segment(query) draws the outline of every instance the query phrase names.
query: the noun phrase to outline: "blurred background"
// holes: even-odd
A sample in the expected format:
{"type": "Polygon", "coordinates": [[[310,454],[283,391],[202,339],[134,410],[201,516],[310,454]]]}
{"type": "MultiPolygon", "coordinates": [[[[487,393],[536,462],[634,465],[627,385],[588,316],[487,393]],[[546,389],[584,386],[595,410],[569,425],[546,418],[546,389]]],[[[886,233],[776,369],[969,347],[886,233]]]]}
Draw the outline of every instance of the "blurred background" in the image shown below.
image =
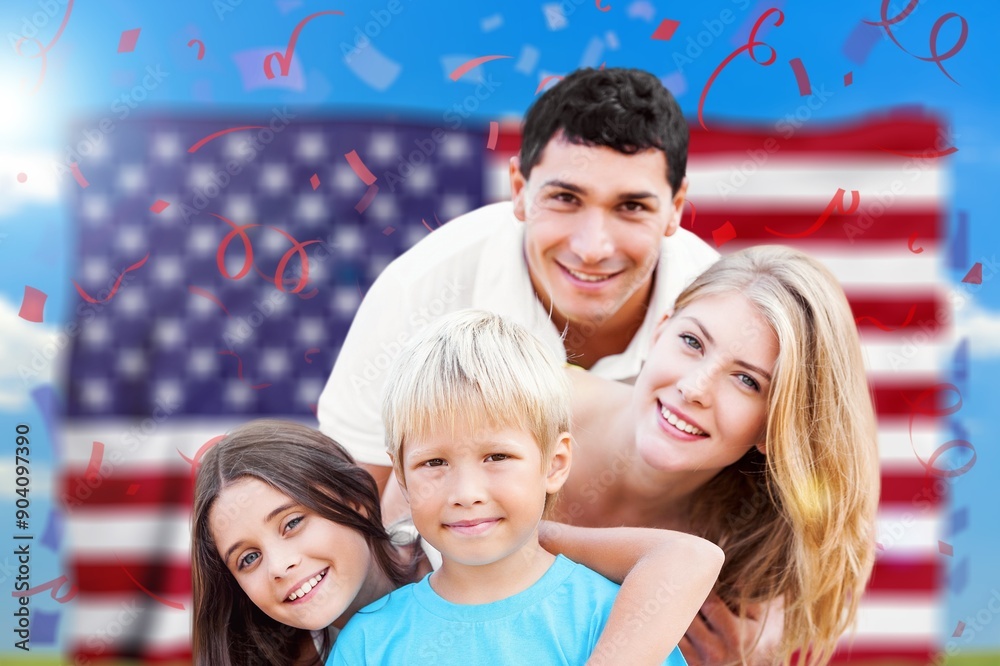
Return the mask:
{"type": "Polygon", "coordinates": [[[506,163],[519,147],[518,121],[540,91],[576,67],[627,66],[651,70],[675,94],[692,127],[689,199],[683,224],[725,253],[750,244],[787,241],[819,256],[843,282],[862,333],[879,418],[883,484],[875,575],[861,611],[856,641],[836,657],[841,663],[1000,663],[1000,579],[993,479],[1000,470],[991,418],[998,394],[990,379],[1000,370],[1000,305],[993,181],[1000,173],[1000,136],[995,132],[997,56],[989,44],[999,11],[987,3],[931,1],[818,4],[729,0],[684,5],[636,0],[434,5],[407,0],[130,3],[123,1],[7,0],[0,10],[0,340],[1,524],[0,588],[13,591],[18,580],[17,547],[30,542],[30,652],[17,648],[17,598],[2,595],[2,663],[183,663],[190,658],[188,536],[191,461],[209,440],[257,414],[279,415],[315,425],[314,407],[361,296],[386,264],[448,219],[507,195],[506,163]],[[15,455],[16,436],[27,430],[29,482],[15,455]],[[461,73],[464,62],[495,56],[461,73]]]}

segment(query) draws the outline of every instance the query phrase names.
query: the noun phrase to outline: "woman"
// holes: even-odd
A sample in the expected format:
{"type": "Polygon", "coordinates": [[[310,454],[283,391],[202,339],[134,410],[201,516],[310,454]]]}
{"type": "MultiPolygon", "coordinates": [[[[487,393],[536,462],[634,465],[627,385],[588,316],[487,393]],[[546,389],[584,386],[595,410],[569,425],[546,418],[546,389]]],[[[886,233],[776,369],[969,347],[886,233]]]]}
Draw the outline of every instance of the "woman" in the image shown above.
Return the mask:
{"type": "Polygon", "coordinates": [[[673,312],[658,328],[649,357],[633,387],[600,379],[574,368],[574,437],[580,446],[554,518],[583,526],[638,525],[685,531],[717,543],[727,555],[718,585],[680,645],[689,663],[788,663],[798,650],[803,664],[826,664],[838,639],[853,620],[874,560],[874,524],[879,488],[875,417],[866,381],[857,331],[844,293],[830,272],[802,252],[774,246],[751,248],[722,258],[679,295],[673,312]]]}

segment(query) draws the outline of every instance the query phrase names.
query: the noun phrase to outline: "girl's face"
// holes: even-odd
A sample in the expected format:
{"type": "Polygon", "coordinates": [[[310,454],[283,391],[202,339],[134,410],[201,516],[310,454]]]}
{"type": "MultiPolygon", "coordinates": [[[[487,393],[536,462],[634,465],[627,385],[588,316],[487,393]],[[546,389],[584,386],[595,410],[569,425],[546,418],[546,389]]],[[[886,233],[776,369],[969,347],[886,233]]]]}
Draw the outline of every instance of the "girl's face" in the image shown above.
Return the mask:
{"type": "Polygon", "coordinates": [[[245,477],[224,488],[209,512],[208,525],[221,557],[243,590],[254,604],[274,620],[293,627],[312,630],[322,629],[331,624],[347,610],[377,568],[363,537],[356,531],[322,517],[271,486],[255,478],[245,477]]]}
{"type": "Polygon", "coordinates": [[[750,302],[737,292],[699,298],[674,314],[658,329],[649,358],[636,381],[633,403],[637,450],[647,464],[662,471],[683,471],[709,479],[722,469],[738,460],[754,445],[763,452],[768,393],[778,352],[778,343],[774,332],[750,302]]]}

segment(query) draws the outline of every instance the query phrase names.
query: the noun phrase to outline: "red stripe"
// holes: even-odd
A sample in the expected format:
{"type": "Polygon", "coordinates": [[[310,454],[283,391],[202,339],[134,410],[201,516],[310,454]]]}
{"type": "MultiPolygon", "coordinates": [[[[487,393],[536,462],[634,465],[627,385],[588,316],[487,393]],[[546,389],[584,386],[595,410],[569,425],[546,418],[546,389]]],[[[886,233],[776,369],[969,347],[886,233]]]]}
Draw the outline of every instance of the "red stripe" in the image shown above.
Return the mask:
{"type": "Polygon", "coordinates": [[[938,507],[944,503],[946,497],[937,493],[936,488],[941,488],[938,477],[919,473],[911,474],[888,473],[883,471],[881,479],[882,484],[880,500],[880,504],[884,509],[889,504],[901,504],[918,512],[938,507]]]}
{"type": "Polygon", "coordinates": [[[931,645],[902,646],[898,645],[892,646],[881,647],[863,646],[845,647],[837,651],[830,663],[835,664],[849,664],[856,666],[926,666],[940,650],[931,645]]]}
{"type": "Polygon", "coordinates": [[[147,559],[122,559],[120,565],[109,552],[107,558],[75,558],[71,565],[75,577],[74,581],[82,595],[133,594],[143,594],[129,578],[125,570],[150,591],[160,596],[190,598],[192,590],[190,562],[186,560],[161,561],[154,555],[147,559]]]}
{"type": "MultiPolygon", "coordinates": [[[[931,206],[906,210],[894,205],[889,214],[865,216],[863,207],[859,213],[848,215],[832,214],[818,230],[809,236],[793,241],[797,245],[819,242],[838,242],[863,245],[876,241],[901,241],[897,250],[904,251],[909,238],[916,234],[915,246],[927,251],[944,237],[944,219],[941,211],[933,211],[931,206]]],[[[822,212],[822,204],[817,209],[803,210],[746,210],[736,207],[710,209],[699,205],[695,219],[695,228],[691,229],[691,210],[686,208],[681,225],[712,245],[712,231],[729,221],[734,227],[741,242],[751,244],[772,243],[783,244],[789,241],[766,230],[787,234],[801,233],[810,228],[822,212]]]]}
{"type": "Polygon", "coordinates": [[[914,592],[925,592],[935,594],[939,591],[942,580],[942,570],[936,560],[902,561],[898,559],[885,558],[877,560],[866,592],[870,597],[873,592],[877,593],[914,592]]]}
{"type": "MultiPolygon", "coordinates": [[[[893,110],[881,118],[818,128],[804,126],[794,129],[793,135],[785,138],[780,129],[776,132],[766,125],[755,127],[744,125],[728,127],[714,123],[711,131],[702,130],[696,122],[689,122],[690,132],[689,155],[693,163],[700,155],[735,153],[751,159],[754,151],[771,149],[771,154],[808,153],[813,157],[818,153],[845,153],[875,155],[885,158],[894,158],[890,151],[914,154],[934,153],[950,147],[939,142],[941,125],[938,119],[918,111],[893,110]]],[[[521,135],[515,126],[501,128],[495,152],[511,155],[520,151],[521,135]]]]}
{"type": "Polygon", "coordinates": [[[918,298],[910,295],[889,292],[881,293],[847,293],[848,300],[859,329],[862,333],[887,331],[905,337],[912,337],[919,341],[917,335],[921,332],[925,335],[936,335],[944,332],[952,316],[949,308],[936,292],[932,290],[918,298]],[[940,312],[945,312],[946,316],[938,317],[940,312]]]}
{"type": "MultiPolygon", "coordinates": [[[[880,419],[898,417],[909,419],[913,413],[920,414],[922,408],[925,412],[935,402],[927,396],[935,395],[933,388],[938,384],[929,382],[895,383],[885,381],[877,383],[872,391],[877,414],[880,419]]],[[[915,428],[926,421],[923,417],[918,417],[915,423],[915,428]]],[[[940,403],[942,407],[946,406],[945,401],[949,397],[945,394],[940,403]]]]}
{"type": "Polygon", "coordinates": [[[191,473],[182,471],[159,472],[146,472],[125,477],[117,476],[100,477],[87,479],[83,473],[70,473],[62,476],[61,499],[71,512],[77,507],[115,506],[124,508],[143,507],[158,507],[166,505],[188,505],[193,499],[193,487],[191,473]]]}
{"type": "Polygon", "coordinates": [[[153,647],[127,649],[121,640],[115,642],[92,639],[89,643],[85,642],[77,644],[72,650],[73,664],[112,663],[116,666],[121,666],[121,660],[133,660],[140,663],[175,664],[179,666],[190,666],[193,657],[190,646],[181,646],[160,649],[153,647]]]}

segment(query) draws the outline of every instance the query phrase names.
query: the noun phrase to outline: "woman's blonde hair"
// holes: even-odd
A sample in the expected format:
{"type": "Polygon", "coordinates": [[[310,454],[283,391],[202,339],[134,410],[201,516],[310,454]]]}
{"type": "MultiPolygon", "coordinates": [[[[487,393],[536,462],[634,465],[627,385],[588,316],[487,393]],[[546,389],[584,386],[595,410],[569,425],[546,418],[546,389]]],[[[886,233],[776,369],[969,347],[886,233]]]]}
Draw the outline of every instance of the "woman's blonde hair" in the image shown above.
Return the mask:
{"type": "Polygon", "coordinates": [[[781,246],[759,246],[724,257],[695,280],[676,300],[676,311],[705,296],[738,292],[752,303],[772,328],[780,345],[768,402],[765,455],[753,447],[742,459],[717,474],[693,499],[692,525],[726,552],[726,562],[719,579],[719,594],[742,615],[749,604],[779,599],[784,601],[784,637],[773,663],[790,664],[794,653],[799,650],[798,664],[827,664],[838,639],[852,623],[874,562],[874,525],[879,493],[879,470],[874,409],[867,384],[858,334],[848,302],[836,279],[826,268],[802,252],[781,246]]]}

